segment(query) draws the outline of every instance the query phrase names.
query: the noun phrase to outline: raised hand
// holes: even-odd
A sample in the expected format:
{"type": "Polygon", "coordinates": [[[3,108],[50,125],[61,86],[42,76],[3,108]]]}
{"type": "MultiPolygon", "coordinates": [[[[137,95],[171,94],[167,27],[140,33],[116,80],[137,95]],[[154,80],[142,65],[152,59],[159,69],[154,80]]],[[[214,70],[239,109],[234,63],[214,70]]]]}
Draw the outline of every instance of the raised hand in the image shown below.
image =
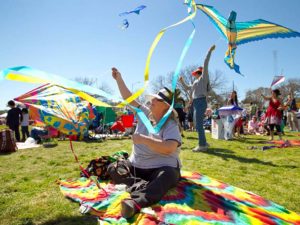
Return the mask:
{"type": "Polygon", "coordinates": [[[121,75],[119,71],[114,67],[112,69],[112,77],[116,80],[121,77],[121,75]]]}

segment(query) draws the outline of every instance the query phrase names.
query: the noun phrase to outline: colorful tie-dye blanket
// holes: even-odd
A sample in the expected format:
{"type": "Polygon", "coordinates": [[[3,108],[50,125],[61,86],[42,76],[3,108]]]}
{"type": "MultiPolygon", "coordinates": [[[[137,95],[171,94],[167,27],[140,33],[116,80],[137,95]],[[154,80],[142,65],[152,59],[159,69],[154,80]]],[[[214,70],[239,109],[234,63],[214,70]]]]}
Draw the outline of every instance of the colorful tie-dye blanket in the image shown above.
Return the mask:
{"type": "Polygon", "coordinates": [[[144,209],[132,219],[128,220],[122,218],[120,213],[121,207],[120,203],[122,199],[130,197],[128,192],[124,191],[124,186],[114,185],[107,182],[100,182],[101,189],[97,186],[95,182],[86,178],[82,178],[70,180],[59,180],[60,189],[65,196],[81,204],[80,211],[83,213],[89,213],[98,217],[100,224],[139,224],[151,225],[158,224],[162,225],[175,224],[189,224],[193,225],[200,224],[215,224],[222,225],[237,224],[241,225],[246,224],[252,224],[259,225],[268,224],[272,225],[279,224],[300,224],[300,215],[288,210],[281,206],[265,199],[255,194],[227,184],[197,173],[186,172],[182,171],[182,178],[177,187],[169,191],[159,203],[150,208],[144,209]]]}

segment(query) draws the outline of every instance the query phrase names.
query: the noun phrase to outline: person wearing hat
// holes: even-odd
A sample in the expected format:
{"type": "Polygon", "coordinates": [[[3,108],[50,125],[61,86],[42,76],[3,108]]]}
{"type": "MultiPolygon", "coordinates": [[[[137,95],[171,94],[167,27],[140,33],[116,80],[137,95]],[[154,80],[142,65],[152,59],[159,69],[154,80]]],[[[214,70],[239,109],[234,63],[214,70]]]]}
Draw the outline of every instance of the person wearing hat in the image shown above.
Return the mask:
{"type": "Polygon", "coordinates": [[[208,66],[212,51],[216,48],[214,44],[209,50],[206,56],[203,67],[200,67],[196,70],[191,73],[195,78],[195,80],[191,86],[186,85],[182,76],[179,79],[185,89],[190,90],[192,100],[193,110],[194,113],[193,118],[198,134],[198,145],[192,150],[195,152],[203,151],[207,150],[209,145],[207,144],[203,126],[203,122],[207,105],[207,95],[210,88],[208,70],[208,66]]]}
{"type": "Polygon", "coordinates": [[[266,121],[269,126],[270,130],[270,140],[273,140],[274,138],[274,129],[276,126],[277,133],[279,136],[280,141],[282,138],[281,124],[282,122],[282,113],[281,111],[284,107],[281,102],[279,98],[279,97],[281,94],[279,89],[275,89],[271,91],[271,96],[264,96],[262,93],[261,95],[265,100],[269,100],[269,105],[267,109],[265,117],[266,117],[266,121]]]}
{"type": "Polygon", "coordinates": [[[20,142],[20,133],[19,129],[20,123],[22,120],[22,114],[21,109],[15,106],[15,102],[13,100],[9,100],[11,101],[8,101],[7,106],[11,109],[7,111],[6,124],[9,128],[10,129],[15,133],[15,137],[18,142],[20,142]]]}
{"type": "MultiPolygon", "coordinates": [[[[138,116],[138,123],[135,132],[132,137],[133,143],[132,152],[128,160],[111,164],[108,169],[108,173],[115,184],[126,184],[130,193],[131,197],[121,202],[121,215],[125,218],[131,218],[142,209],[140,208],[147,207],[160,201],[162,197],[166,194],[168,190],[176,186],[180,178],[180,171],[181,163],[179,158],[180,148],[182,141],[178,123],[176,120],[177,115],[174,109],[170,116],[157,134],[150,134],[147,129],[138,116]]],[[[172,102],[172,92],[166,88],[162,88],[158,93],[147,96],[151,101],[149,107],[142,105],[135,100],[130,103],[132,106],[137,107],[144,112],[147,117],[154,123],[158,123],[168,110],[172,102]]],[[[112,68],[112,77],[116,80],[118,87],[123,99],[126,99],[132,95],[125,83],[120,73],[116,68],[112,68]]]]}

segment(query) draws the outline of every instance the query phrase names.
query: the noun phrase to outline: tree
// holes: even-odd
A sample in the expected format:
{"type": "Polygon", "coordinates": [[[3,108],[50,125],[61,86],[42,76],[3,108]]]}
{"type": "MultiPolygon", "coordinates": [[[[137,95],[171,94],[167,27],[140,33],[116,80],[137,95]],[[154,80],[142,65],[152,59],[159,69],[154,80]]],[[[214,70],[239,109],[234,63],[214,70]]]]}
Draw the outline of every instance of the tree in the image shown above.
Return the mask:
{"type": "Polygon", "coordinates": [[[97,78],[83,77],[76,77],[75,80],[76,81],[83,84],[91,86],[94,86],[97,82],[97,78]]]}
{"type": "Polygon", "coordinates": [[[261,96],[261,94],[265,94],[263,95],[268,96],[270,95],[270,88],[263,87],[259,87],[259,88],[253,90],[249,90],[246,92],[245,99],[241,102],[244,104],[251,103],[251,102],[258,105],[260,107],[262,107],[264,105],[265,101],[261,96]]]}
{"type": "Polygon", "coordinates": [[[210,73],[210,81],[211,89],[208,94],[210,102],[214,102],[219,104],[220,105],[225,105],[227,100],[227,97],[229,92],[229,88],[225,85],[227,82],[226,77],[223,76],[223,72],[219,70],[215,70],[215,72],[214,73],[210,73]]]}
{"type": "MultiPolygon", "coordinates": [[[[224,97],[223,97],[228,91],[225,84],[227,82],[225,77],[223,76],[223,72],[216,70],[214,73],[210,72],[210,83],[211,89],[209,93],[208,94],[210,103],[211,102],[215,102],[221,104],[225,103],[224,102],[224,97]]],[[[170,89],[171,88],[173,76],[174,72],[169,72],[166,76],[160,75],[152,82],[151,81],[153,91],[156,92],[165,86],[169,88],[170,89]]],[[[183,78],[184,80],[187,85],[191,85],[194,81],[194,77],[190,74],[199,67],[196,65],[189,65],[181,70],[180,74],[183,78]]],[[[190,92],[187,90],[185,90],[180,82],[177,83],[177,88],[179,88],[181,92],[182,96],[185,100],[190,100],[190,92]]]]}
{"type": "Polygon", "coordinates": [[[112,88],[105,82],[101,82],[99,85],[98,82],[97,78],[85,77],[76,77],[75,80],[76,81],[83,84],[98,88],[99,89],[109,94],[113,94],[114,92],[112,88]]]}
{"type": "Polygon", "coordinates": [[[112,94],[114,93],[113,89],[105,82],[101,82],[97,87],[99,89],[107,93],[112,94]]]}
{"type": "MultiPolygon", "coordinates": [[[[246,93],[245,99],[242,102],[243,104],[252,102],[258,105],[259,106],[263,106],[265,102],[261,97],[261,94],[264,94],[265,96],[269,96],[271,95],[270,90],[270,88],[264,87],[259,87],[259,88],[252,90],[248,90],[246,93]]],[[[300,92],[300,79],[298,79],[292,78],[294,79],[290,79],[283,83],[277,88],[280,89],[282,98],[284,100],[287,96],[287,95],[291,93],[295,95],[300,92]]]]}
{"type": "Polygon", "coordinates": [[[0,115],[6,113],[7,113],[8,110],[0,110],[0,115]]]}
{"type": "MultiPolygon", "coordinates": [[[[157,93],[159,90],[166,86],[170,86],[167,84],[166,77],[162,75],[158,75],[160,76],[156,77],[154,81],[152,82],[151,83],[152,88],[153,92],[157,93]]],[[[168,74],[167,76],[172,76],[172,74],[168,74]]]]}
{"type": "Polygon", "coordinates": [[[288,79],[287,81],[282,83],[282,85],[280,85],[279,89],[281,90],[282,96],[286,96],[285,97],[289,94],[291,94],[295,95],[300,92],[300,79],[296,78],[291,78],[293,79],[288,79]]]}

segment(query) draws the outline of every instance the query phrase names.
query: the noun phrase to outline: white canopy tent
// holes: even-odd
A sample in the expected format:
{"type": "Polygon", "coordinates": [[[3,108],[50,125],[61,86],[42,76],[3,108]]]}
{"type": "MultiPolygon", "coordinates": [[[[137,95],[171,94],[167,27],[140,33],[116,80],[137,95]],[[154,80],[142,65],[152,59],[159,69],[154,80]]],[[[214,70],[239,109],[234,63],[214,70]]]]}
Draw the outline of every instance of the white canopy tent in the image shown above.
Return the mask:
{"type": "Polygon", "coordinates": [[[0,115],[0,118],[6,118],[7,117],[7,113],[4,113],[0,115]]]}

